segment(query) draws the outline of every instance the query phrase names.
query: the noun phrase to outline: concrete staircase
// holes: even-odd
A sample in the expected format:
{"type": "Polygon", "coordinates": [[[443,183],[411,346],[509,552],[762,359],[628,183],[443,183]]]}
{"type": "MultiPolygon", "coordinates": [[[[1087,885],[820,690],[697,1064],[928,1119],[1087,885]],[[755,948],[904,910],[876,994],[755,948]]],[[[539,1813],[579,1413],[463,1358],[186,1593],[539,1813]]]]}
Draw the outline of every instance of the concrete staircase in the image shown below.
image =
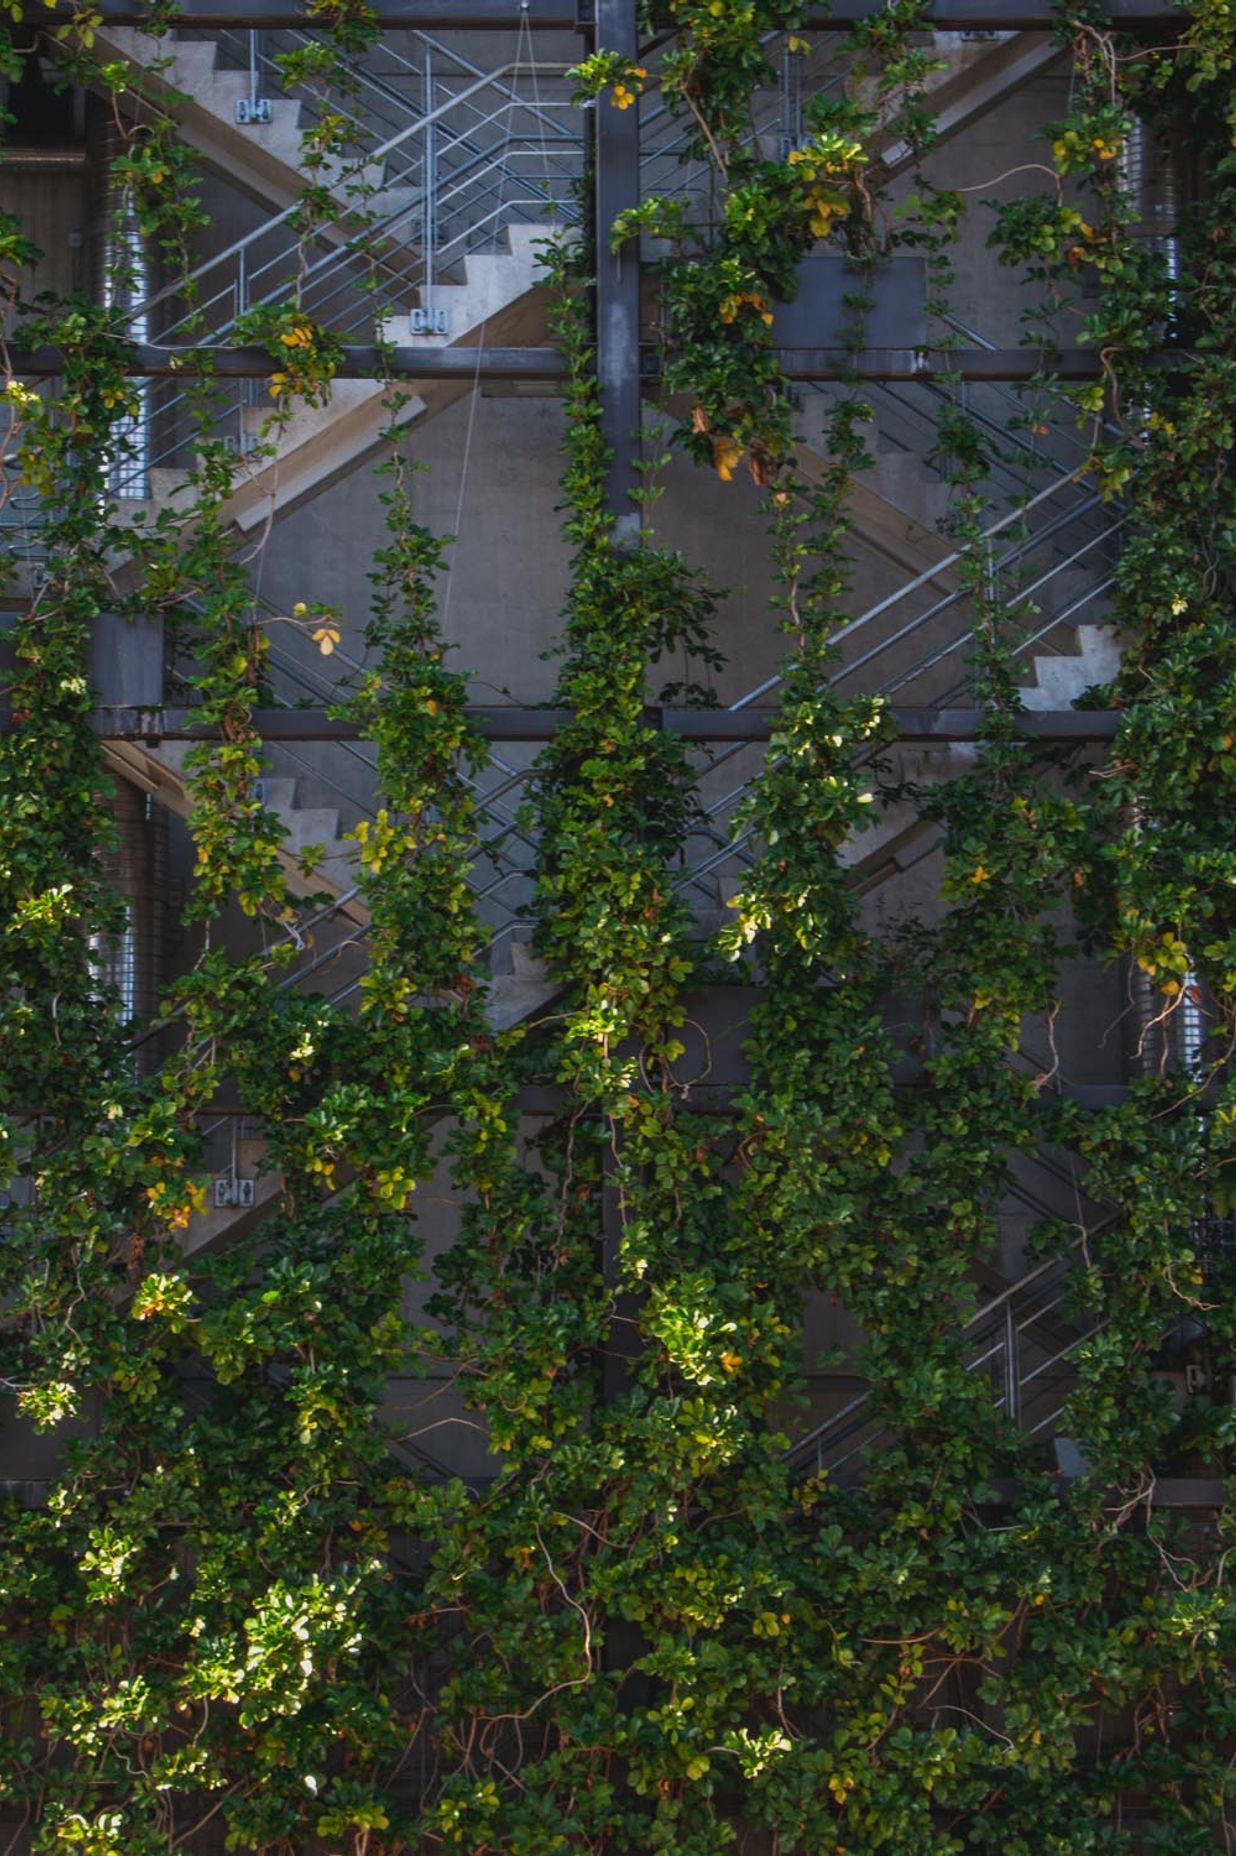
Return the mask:
{"type": "MultiPolygon", "coordinates": [[[[370,919],[361,899],[350,896],[356,859],[355,847],[341,830],[338,809],[297,806],[295,779],[268,777],[258,783],[257,795],[276,818],[285,833],[280,852],[289,891],[300,898],[325,892],[339,901],[339,914],[360,927],[370,919]],[[309,878],[300,873],[299,854],[313,845],[322,847],[309,878]]],[[[150,795],[156,802],[179,817],[187,818],[192,807],[183,768],[190,744],[169,741],[152,748],[134,742],[114,741],[104,744],[104,756],[112,771],[150,795]]]]}
{"type": "MultiPolygon", "coordinates": [[[[296,204],[304,186],[301,152],[304,111],[301,101],[279,95],[268,99],[269,121],[240,123],[237,106],[249,99],[250,79],[246,72],[222,68],[215,40],[155,38],[134,28],[103,25],[96,32],[94,50],[100,60],[120,60],[140,71],[145,91],[171,107],[184,140],[243,191],[280,210],[296,204]]],[[[366,210],[396,224],[405,210],[409,215],[420,200],[420,189],[399,182],[382,162],[357,165],[337,159],[326,164],[323,175],[343,214],[363,196],[366,210]]],[[[323,236],[343,237],[343,229],[327,227],[323,236]]]]}
{"type": "MultiPolygon", "coordinates": [[[[224,515],[244,535],[264,527],[272,519],[311,498],[373,454],[389,426],[426,422],[468,393],[472,384],[466,379],[426,379],[392,415],[386,386],[375,380],[335,380],[326,406],[296,409],[286,427],[269,437],[276,447],[272,456],[258,451],[244,459],[224,515]]],[[[451,335],[398,335],[401,343],[430,348],[533,344],[544,338],[545,310],[541,264],[537,249],[545,234],[537,226],[513,225],[506,230],[507,250],[469,254],[463,261],[464,282],[433,286],[433,307],[445,313],[451,335]]],[[[189,521],[194,493],[187,470],[156,466],[149,471],[149,498],[127,500],[129,517],[149,522],[161,509],[182,510],[189,521]]],[[[241,406],[242,433],[256,446],[263,446],[270,420],[268,408],[241,406]]]]}
{"type": "MultiPolygon", "coordinates": [[[[297,805],[296,780],[268,775],[258,783],[257,795],[285,830],[280,855],[290,893],[302,897],[326,895],[336,901],[331,913],[363,931],[371,919],[363,898],[354,893],[357,853],[350,834],[340,829],[340,815],[336,808],[297,805]],[[308,876],[302,873],[298,854],[315,845],[321,849],[308,876]]],[[[254,1182],[251,1205],[213,1207],[192,1218],[181,1242],[188,1255],[239,1235],[274,1210],[282,1186],[279,1175],[260,1171],[265,1157],[265,1142],[241,1140],[237,1154],[237,1170],[254,1182]]],[[[181,818],[188,817],[192,802],[183,770],[189,744],[168,742],[156,747],[121,741],[106,743],[103,754],[111,770],[181,818]]],[[[558,996],[561,988],[547,977],[543,964],[518,944],[512,950],[511,972],[495,974],[488,985],[486,1012],[491,1028],[498,1033],[534,1018],[558,996]]]]}
{"type": "Polygon", "coordinates": [[[1088,688],[1110,682],[1119,672],[1121,661],[1121,645],[1110,628],[1093,625],[1075,627],[1076,653],[1056,655],[1037,654],[1030,660],[1031,677],[1019,690],[1022,706],[1031,711],[1067,710],[1088,688]]]}
{"type": "MultiPolygon", "coordinates": [[[[1096,625],[1076,628],[1077,652],[1070,654],[1037,654],[1029,660],[1029,678],[1017,691],[1024,709],[1033,712],[1068,710],[1088,689],[1113,679],[1120,669],[1121,647],[1111,631],[1096,625]]],[[[840,860],[850,871],[856,889],[865,896],[905,872],[921,859],[937,826],[921,818],[916,801],[906,797],[880,809],[868,830],[852,835],[840,852],[840,860]]],[[[970,769],[978,752],[972,742],[892,748],[896,778],[919,789],[938,784],[970,769]]]]}
{"type": "MultiPolygon", "coordinates": [[[[353,835],[341,828],[338,808],[297,804],[297,782],[289,777],[266,776],[257,784],[256,795],[277,820],[285,834],[279,851],[291,894],[304,898],[325,894],[336,901],[332,913],[363,929],[371,919],[363,898],[354,893],[358,857],[353,835]],[[300,855],[312,846],[319,849],[308,877],[301,872],[300,855]]],[[[137,786],[177,816],[187,818],[192,806],[184,768],[190,744],[169,741],[154,747],[124,740],[106,743],[103,753],[113,773],[137,786]]],[[[496,1030],[506,1030],[535,1013],[558,989],[546,979],[543,965],[518,942],[509,950],[510,972],[494,974],[490,987],[490,1024],[496,1030]]]]}
{"type": "MultiPolygon", "coordinates": [[[[393,134],[377,127],[374,158],[328,162],[323,176],[339,208],[338,219],[316,226],[308,267],[289,216],[305,185],[301,145],[308,106],[291,97],[270,96],[267,121],[241,121],[253,81],[248,72],[224,68],[215,39],[158,39],[131,28],[103,26],[95,37],[96,56],[131,64],[144,85],[172,109],[183,138],[238,188],[276,212],[247,237],[201,266],[196,274],[205,327],[185,339],[226,341],[237,311],[293,295],[346,339],[373,339],[373,299],[357,286],[356,261],[339,247],[363,235],[366,256],[380,255],[388,296],[413,310],[432,308],[437,334],[421,333],[417,315],[385,331],[402,345],[433,347],[536,343],[545,339],[545,312],[536,288],[541,271],[534,248],[545,235],[538,226],[518,222],[528,202],[495,219],[487,199],[483,251],[454,250],[448,275],[440,282],[436,263],[420,244],[428,176],[439,190],[461,187],[455,168],[478,160],[471,124],[504,100],[484,76],[461,89],[435,113],[459,111],[437,127],[432,169],[426,167],[425,122],[418,100],[409,97],[393,134]],[[363,205],[369,232],[351,212],[363,205]]],[[[261,456],[271,404],[250,404],[243,388],[234,386],[219,408],[219,430],[231,431],[245,461],[225,513],[244,536],[327,487],[371,454],[392,422],[379,382],[340,379],[324,408],[300,408],[278,438],[274,457],[261,456]]],[[[188,513],[193,493],[177,438],[186,414],[178,399],[161,396],[152,413],[144,494],[126,495],[127,514],[149,521],[162,508],[188,513]]],[[[466,381],[424,383],[393,418],[401,426],[432,417],[469,391],[466,381]]],[[[164,338],[178,340],[176,324],[164,338]]]]}

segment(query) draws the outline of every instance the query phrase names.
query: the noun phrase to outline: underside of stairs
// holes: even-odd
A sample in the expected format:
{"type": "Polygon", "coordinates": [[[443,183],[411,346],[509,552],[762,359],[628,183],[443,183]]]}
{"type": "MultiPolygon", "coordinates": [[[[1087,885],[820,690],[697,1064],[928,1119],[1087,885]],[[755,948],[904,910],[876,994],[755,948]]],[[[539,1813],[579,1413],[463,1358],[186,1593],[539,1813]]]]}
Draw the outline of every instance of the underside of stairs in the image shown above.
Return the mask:
{"type": "MultiPolygon", "coordinates": [[[[944,69],[933,75],[926,87],[928,105],[933,113],[934,147],[942,144],[999,105],[1024,84],[1046,71],[1063,53],[1050,32],[1023,32],[983,35],[960,33],[935,34],[935,54],[944,58],[944,69]]],[[[915,159],[909,146],[887,130],[877,140],[883,172],[889,179],[909,169],[915,159]]]]}

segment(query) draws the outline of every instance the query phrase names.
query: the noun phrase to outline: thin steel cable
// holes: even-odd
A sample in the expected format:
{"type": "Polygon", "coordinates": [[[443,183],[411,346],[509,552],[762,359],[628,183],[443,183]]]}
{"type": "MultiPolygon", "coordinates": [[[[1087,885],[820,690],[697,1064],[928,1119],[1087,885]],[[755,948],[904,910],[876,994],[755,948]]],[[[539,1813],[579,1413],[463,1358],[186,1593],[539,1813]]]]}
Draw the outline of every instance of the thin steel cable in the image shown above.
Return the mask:
{"type": "MultiPolygon", "coordinates": [[[[463,525],[470,477],[470,466],[479,397],[480,376],[489,316],[481,321],[472,383],[468,398],[468,412],[460,477],[453,527],[454,545],[458,547],[463,525]]],[[[502,235],[501,213],[505,202],[506,174],[513,131],[513,110],[507,110],[505,135],[499,160],[501,177],[498,190],[498,203],[492,216],[491,254],[496,253],[498,242],[502,235]]],[[[530,29],[527,10],[521,9],[513,67],[513,88],[517,87],[524,63],[534,67],[535,60],[528,56],[531,50],[530,29]]],[[[443,631],[448,628],[455,578],[453,565],[445,587],[442,612],[443,631]]]]}

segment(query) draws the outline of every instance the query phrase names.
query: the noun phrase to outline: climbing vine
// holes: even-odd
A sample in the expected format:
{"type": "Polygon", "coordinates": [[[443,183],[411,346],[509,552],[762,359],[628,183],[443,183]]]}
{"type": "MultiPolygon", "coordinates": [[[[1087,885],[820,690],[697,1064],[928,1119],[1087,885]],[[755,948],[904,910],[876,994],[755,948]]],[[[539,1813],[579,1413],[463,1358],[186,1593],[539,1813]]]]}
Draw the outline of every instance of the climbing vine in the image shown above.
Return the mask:
{"type": "MultiPolygon", "coordinates": [[[[1156,1498],[1166,1480],[1226,1476],[1232,1440],[1231,1083],[1236,950],[1229,837],[1236,715],[1232,630],[1236,49],[1225,7],[1202,0],[1169,44],[1126,46],[1087,5],[1062,9],[1056,30],[1075,74],[1068,112],[1048,133],[1047,188],[996,210],[995,250],[1041,293],[1030,328],[1094,350],[1098,371],[1082,388],[1036,383],[1086,434],[1086,477],[1124,516],[1112,607],[1125,657],[1100,700],[1118,727],[1104,759],[1026,740],[1017,657],[1033,610],[990,571],[985,443],[956,397],[937,441],[981,724],[974,758],[921,803],[942,830],[940,911],[897,932],[876,932],[850,878],[846,854],[885,800],[893,717],[879,696],[840,694],[854,482],[869,464],[861,381],[837,395],[821,473],[805,475],[774,320],[818,241],[851,263],[854,348],[886,254],[927,250],[935,311],[945,311],[961,198],[928,183],[935,60],[918,5],[893,0],[847,38],[848,87],[810,102],[797,144],[773,153],[751,129],[772,33],[805,59],[804,8],[778,0],[671,0],[659,63],[596,53],[575,70],[579,101],[628,111],[657,84],[708,177],[548,251],[555,338],[566,363],[562,513],[572,560],[554,703],[566,716],[537,767],[523,828],[536,844],[530,919],[547,1002],[528,1024],[497,1032],[468,867],[483,853],[474,781],[486,758],[435,605],[449,545],[420,523],[376,266],[369,276],[386,404],[366,662],[339,710],[374,745],[381,808],[355,831],[367,963],[353,997],[301,984],[318,919],[313,849],[293,857],[261,790],[270,637],[231,526],[242,473],[331,395],[344,344],[304,306],[305,253],[345,195],[349,239],[362,248],[376,189],[350,119],[328,105],[378,31],[366,6],[311,6],[312,46],[284,59],[284,78],[328,99],[305,129],[297,282],[231,325],[272,356],[266,417],[248,464],[220,440],[201,323],[189,496],[142,527],[122,524],[113,489],[139,403],[122,309],[77,300],[24,326],[63,351],[59,400],[6,380],[11,453],[44,503],[45,572],[13,629],[0,769],[3,1385],[16,1417],[61,1450],[46,1499],[3,1498],[0,1798],[17,1849],[125,1856],[204,1844],[258,1852],[549,1851],[1211,1851],[1232,1836],[1231,1647],[1223,1517],[1187,1528],[1156,1498]],[[667,397],[683,409],[675,438],[729,496],[742,468],[761,495],[786,656],[765,761],[730,829],[749,854],[724,928],[701,938],[687,896],[699,769],[660,716],[671,660],[717,672],[718,589],[659,535],[649,490],[633,542],[614,530],[587,289],[597,240],[661,239],[667,397]],[[114,828],[93,716],[91,633],[116,609],[172,623],[204,739],[188,752],[191,958],[146,1027],[102,977],[125,911],[101,873],[114,828]],[[980,1289],[1000,1261],[1004,1191],[1050,1141],[1101,1217],[1040,1221],[1028,1257],[1060,1272],[1069,1364],[1060,1472],[971,1357],[980,1289]],[[1139,1078],[1114,1105],[1087,1110],[1063,1088],[1055,1042],[1069,966],[1080,954],[1126,972],[1139,1078]],[[804,1297],[842,1303],[859,1331],[861,1479],[788,1446],[801,1406],[804,1297]],[[419,1465],[383,1414],[386,1381],[416,1359],[448,1377],[491,1457],[475,1486],[419,1465]],[[203,1128],[221,1111],[262,1130],[261,1214],[208,1244],[203,1128]],[[1134,150],[1178,146],[1187,119],[1208,186],[1157,246],[1144,238],[1134,150]],[[706,1096],[695,994],[734,981],[751,1009],[741,1080],[706,1096]],[[446,1253],[427,1259],[417,1205],[429,1180],[448,1181],[460,1221],[446,1253]],[[877,155],[896,138],[912,152],[916,194],[897,217],[877,155]],[[1175,1399],[1166,1376],[1184,1347],[1203,1354],[1206,1395],[1175,1399]],[[407,1283],[433,1274],[425,1315],[408,1320],[407,1283]],[[162,1063],[133,1062],[133,1038],[159,1036],[162,1063]]],[[[127,127],[110,178],[167,268],[185,277],[204,208],[171,108],[120,63],[101,76],[127,127]]],[[[52,28],[67,73],[83,76],[102,20],[87,7],[52,28]]],[[[331,657],[344,616],[307,593],[286,617],[331,657]]],[[[0,261],[12,273],[31,257],[20,226],[4,222],[0,261]]],[[[109,302],[137,287],[119,240],[109,302]]]]}

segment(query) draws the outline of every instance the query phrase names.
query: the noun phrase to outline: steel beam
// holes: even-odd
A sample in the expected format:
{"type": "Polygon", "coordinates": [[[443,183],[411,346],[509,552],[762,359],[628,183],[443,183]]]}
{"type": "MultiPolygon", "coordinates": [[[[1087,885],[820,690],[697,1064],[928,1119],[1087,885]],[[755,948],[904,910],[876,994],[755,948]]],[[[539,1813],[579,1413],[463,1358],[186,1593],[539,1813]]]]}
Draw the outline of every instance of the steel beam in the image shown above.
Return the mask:
{"type": "MultiPolygon", "coordinates": [[[[878,348],[861,350],[782,348],[775,351],[784,376],[790,380],[911,382],[950,378],[979,382],[1016,382],[1045,374],[1065,381],[1098,378],[1101,364],[1095,351],[1073,349],[1052,353],[1028,348],[942,351],[878,348]]],[[[566,372],[560,352],[550,347],[417,347],[409,345],[390,349],[386,367],[376,346],[346,346],[337,373],[338,378],[381,379],[385,374],[405,380],[558,381],[566,372]]],[[[138,344],[129,351],[127,370],[137,378],[195,378],[205,370],[222,379],[264,379],[287,363],[259,347],[191,349],[138,344]]],[[[8,373],[19,379],[55,378],[65,370],[65,355],[56,346],[8,352],[8,373]]],[[[617,435],[639,427],[639,395],[629,391],[630,376],[615,373],[608,408],[617,435]],[[634,421],[630,429],[621,425],[629,416],[634,421]]],[[[643,350],[638,368],[644,384],[656,384],[657,357],[643,350]]],[[[1188,353],[1164,351],[1153,358],[1186,366],[1188,353]]],[[[625,341],[625,314],[613,340],[625,341]]],[[[631,468],[628,487],[636,487],[637,475],[631,468]]]]}
{"type": "MultiPolygon", "coordinates": [[[[924,24],[937,30],[985,31],[1052,30],[1060,23],[1055,0],[929,0],[923,11],[924,24]]],[[[1164,0],[1108,0],[1100,9],[1109,21],[1128,30],[1180,31],[1188,19],[1187,9],[1166,4],[1164,0]]],[[[826,13],[809,12],[807,24],[816,29],[845,29],[880,12],[881,0],[835,0],[826,13]]]]}
{"type": "MultiPolygon", "coordinates": [[[[374,0],[373,8],[380,30],[429,29],[438,31],[499,29],[518,30],[522,24],[533,29],[574,30],[586,23],[584,0],[528,0],[525,8],[519,0],[374,0]]],[[[303,0],[262,0],[248,8],[237,0],[192,0],[175,10],[174,26],[190,29],[312,27],[314,23],[303,0]]],[[[149,26],[151,8],[140,0],[99,0],[93,8],[107,25],[149,26]]],[[[45,27],[73,19],[74,7],[60,3],[51,11],[31,5],[26,12],[30,23],[45,27]]]]}
{"type": "MultiPolygon", "coordinates": [[[[382,350],[375,345],[348,345],[336,370],[337,378],[379,380],[389,375],[399,379],[559,380],[566,371],[559,351],[551,347],[516,347],[470,346],[422,347],[409,344],[382,350]]],[[[204,374],[223,379],[265,379],[288,364],[260,346],[205,346],[197,348],[133,344],[124,363],[129,374],[139,377],[194,379],[204,374]]],[[[8,373],[20,379],[51,378],[64,372],[64,352],[52,344],[32,350],[8,350],[8,373]]]]}
{"type": "MultiPolygon", "coordinates": [[[[779,719],[776,709],[725,710],[661,708],[648,711],[651,722],[690,743],[767,742],[779,719]]],[[[218,737],[217,727],[198,721],[192,708],[169,708],[159,711],[112,707],[95,710],[94,723],[102,739],[146,742],[211,740],[218,737]]],[[[253,720],[258,734],[268,742],[348,741],[366,738],[359,724],[341,720],[324,709],[255,710],[253,720]]],[[[573,718],[564,708],[469,707],[468,716],[486,740],[534,743],[548,741],[573,718]]],[[[1051,743],[1080,744],[1113,739],[1120,725],[1121,711],[1025,711],[1018,721],[1022,736],[1051,743]]],[[[900,740],[907,742],[966,742],[978,739],[988,718],[982,709],[893,708],[888,711],[900,740]]]]}
{"type": "MultiPolygon", "coordinates": [[[[428,29],[439,31],[517,28],[522,21],[533,30],[589,29],[606,0],[530,0],[525,13],[517,0],[371,0],[381,30],[428,29]]],[[[925,22],[939,30],[1047,30],[1058,22],[1053,0],[936,0],[925,8],[925,22]]],[[[174,16],[177,27],[190,29],[305,27],[308,22],[303,0],[260,0],[250,8],[241,7],[238,0],[185,0],[174,16]]],[[[1110,22],[1129,31],[1179,31],[1189,18],[1188,12],[1163,0],[1107,0],[1101,9],[1110,22]]],[[[809,12],[806,24],[815,30],[844,30],[878,12],[883,0],[835,0],[830,9],[809,12]]],[[[95,9],[107,25],[148,25],[150,8],[136,0],[95,0],[95,9]]],[[[25,17],[41,28],[72,20],[72,9],[62,3],[52,8],[29,6],[25,17]]]]}

